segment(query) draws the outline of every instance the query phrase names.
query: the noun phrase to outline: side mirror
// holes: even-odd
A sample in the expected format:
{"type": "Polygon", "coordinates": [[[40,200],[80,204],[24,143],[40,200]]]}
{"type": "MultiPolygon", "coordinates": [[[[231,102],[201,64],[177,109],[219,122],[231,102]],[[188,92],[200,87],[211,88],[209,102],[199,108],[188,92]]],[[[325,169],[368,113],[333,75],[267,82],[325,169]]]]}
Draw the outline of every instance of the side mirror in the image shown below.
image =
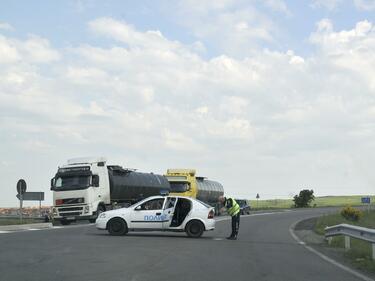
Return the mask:
{"type": "Polygon", "coordinates": [[[93,175],[92,178],[92,186],[95,187],[99,187],[99,176],[97,175],[93,175]]]}
{"type": "Polygon", "coordinates": [[[142,209],[141,205],[137,206],[134,210],[138,211],[142,209]]]}
{"type": "Polygon", "coordinates": [[[50,190],[54,190],[55,184],[55,178],[52,178],[50,182],[50,190]]]}

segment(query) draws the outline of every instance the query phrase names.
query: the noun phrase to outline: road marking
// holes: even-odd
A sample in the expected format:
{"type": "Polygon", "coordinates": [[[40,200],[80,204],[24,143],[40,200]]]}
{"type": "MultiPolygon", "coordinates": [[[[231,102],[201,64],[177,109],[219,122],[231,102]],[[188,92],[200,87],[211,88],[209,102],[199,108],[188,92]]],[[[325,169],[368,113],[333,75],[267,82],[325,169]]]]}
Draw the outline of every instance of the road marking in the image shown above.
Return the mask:
{"type": "Polygon", "coordinates": [[[6,233],[10,233],[10,231],[0,231],[0,234],[6,233]]]}
{"type": "Polygon", "coordinates": [[[30,228],[29,229],[25,229],[25,230],[30,231],[35,231],[40,230],[42,229],[30,228]]]}
{"type": "Polygon", "coordinates": [[[214,238],[211,240],[220,241],[224,240],[224,238],[214,238]]]}
{"type": "MultiPolygon", "coordinates": [[[[247,215],[242,215],[239,217],[249,217],[258,216],[269,215],[285,213],[287,211],[279,211],[275,212],[270,212],[262,213],[258,213],[247,215]]],[[[227,217],[224,217],[216,219],[214,220],[217,222],[228,220],[232,219],[231,218],[230,216],[225,216],[227,217]]]]}
{"type": "Polygon", "coordinates": [[[332,259],[327,256],[316,250],[310,246],[306,245],[306,243],[301,240],[300,239],[295,233],[294,231],[296,224],[300,221],[298,221],[294,223],[289,227],[289,231],[291,235],[296,241],[299,245],[301,245],[311,252],[315,254],[324,260],[347,272],[365,281],[374,281],[373,279],[366,276],[342,264],[332,259]]]}

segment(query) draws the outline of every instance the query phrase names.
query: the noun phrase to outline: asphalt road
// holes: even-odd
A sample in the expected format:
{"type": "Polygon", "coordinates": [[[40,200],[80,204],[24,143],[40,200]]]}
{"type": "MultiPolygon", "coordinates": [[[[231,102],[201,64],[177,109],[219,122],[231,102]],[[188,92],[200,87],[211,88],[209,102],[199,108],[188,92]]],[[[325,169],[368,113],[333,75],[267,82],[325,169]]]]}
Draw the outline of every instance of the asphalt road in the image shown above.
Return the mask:
{"type": "Polygon", "coordinates": [[[122,237],[110,237],[106,231],[97,231],[93,225],[75,226],[56,229],[0,234],[0,281],[47,281],[56,280],[104,281],[181,280],[211,280],[220,281],[224,280],[311,281],[352,281],[360,279],[322,259],[296,242],[290,234],[289,227],[296,221],[322,213],[327,212],[327,208],[241,217],[240,235],[238,241],[231,241],[224,239],[230,233],[230,221],[219,221],[215,231],[208,232],[200,239],[187,238],[183,233],[154,232],[142,233],[132,233],[122,237]]]}

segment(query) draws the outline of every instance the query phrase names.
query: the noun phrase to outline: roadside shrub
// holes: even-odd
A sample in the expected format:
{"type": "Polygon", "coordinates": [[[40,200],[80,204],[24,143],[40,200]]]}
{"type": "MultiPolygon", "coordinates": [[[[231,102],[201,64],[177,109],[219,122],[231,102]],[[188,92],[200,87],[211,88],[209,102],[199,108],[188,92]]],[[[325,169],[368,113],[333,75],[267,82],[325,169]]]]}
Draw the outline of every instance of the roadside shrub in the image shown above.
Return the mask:
{"type": "Polygon", "coordinates": [[[363,216],[363,212],[350,206],[347,206],[341,210],[341,215],[347,220],[353,221],[357,221],[363,216]]]}
{"type": "Polygon", "coordinates": [[[315,199],[314,192],[313,190],[312,190],[305,189],[300,191],[299,195],[295,195],[293,199],[294,203],[294,206],[297,208],[304,208],[309,207],[311,202],[315,199]]]}

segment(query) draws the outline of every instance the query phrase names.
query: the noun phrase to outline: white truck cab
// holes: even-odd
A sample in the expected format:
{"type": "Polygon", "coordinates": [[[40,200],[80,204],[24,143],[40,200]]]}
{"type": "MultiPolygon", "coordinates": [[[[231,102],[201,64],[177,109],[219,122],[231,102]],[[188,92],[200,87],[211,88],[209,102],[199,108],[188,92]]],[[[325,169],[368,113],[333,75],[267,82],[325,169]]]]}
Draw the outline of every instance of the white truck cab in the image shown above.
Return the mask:
{"type": "Polygon", "coordinates": [[[98,158],[78,158],[68,160],[67,164],[59,167],[55,176],[51,181],[51,189],[53,192],[53,215],[55,220],[60,220],[62,224],[67,224],[77,219],[88,219],[94,222],[99,212],[106,211],[106,205],[110,204],[110,189],[108,173],[106,164],[107,160],[102,157],[98,158]]]}

